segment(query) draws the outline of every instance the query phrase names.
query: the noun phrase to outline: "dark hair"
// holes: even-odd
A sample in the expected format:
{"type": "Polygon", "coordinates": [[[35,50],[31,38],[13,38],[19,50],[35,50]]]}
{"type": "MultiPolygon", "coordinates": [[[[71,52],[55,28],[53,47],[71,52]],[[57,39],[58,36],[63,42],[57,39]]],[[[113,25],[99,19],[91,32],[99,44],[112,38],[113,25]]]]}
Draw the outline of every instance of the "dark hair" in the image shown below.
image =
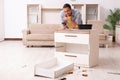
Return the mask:
{"type": "Polygon", "coordinates": [[[63,8],[70,8],[71,10],[71,8],[70,4],[66,3],[67,4],[64,4],[63,8]]]}

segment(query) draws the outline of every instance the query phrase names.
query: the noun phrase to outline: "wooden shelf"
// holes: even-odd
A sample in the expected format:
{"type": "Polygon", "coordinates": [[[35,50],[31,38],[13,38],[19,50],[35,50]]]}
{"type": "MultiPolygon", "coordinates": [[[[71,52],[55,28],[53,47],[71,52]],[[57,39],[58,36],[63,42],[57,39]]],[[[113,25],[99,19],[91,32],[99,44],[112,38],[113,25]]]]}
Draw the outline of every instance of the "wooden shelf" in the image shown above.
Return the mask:
{"type": "Polygon", "coordinates": [[[41,5],[39,4],[27,4],[27,22],[28,28],[30,24],[37,23],[41,23],[41,5]]]}
{"type": "Polygon", "coordinates": [[[84,6],[84,4],[72,4],[72,6],[84,6]]]}
{"type": "Polygon", "coordinates": [[[88,6],[98,6],[98,4],[85,4],[88,6]]]}
{"type": "Polygon", "coordinates": [[[40,8],[43,10],[53,10],[51,11],[56,10],[62,10],[62,8],[40,8]]]}

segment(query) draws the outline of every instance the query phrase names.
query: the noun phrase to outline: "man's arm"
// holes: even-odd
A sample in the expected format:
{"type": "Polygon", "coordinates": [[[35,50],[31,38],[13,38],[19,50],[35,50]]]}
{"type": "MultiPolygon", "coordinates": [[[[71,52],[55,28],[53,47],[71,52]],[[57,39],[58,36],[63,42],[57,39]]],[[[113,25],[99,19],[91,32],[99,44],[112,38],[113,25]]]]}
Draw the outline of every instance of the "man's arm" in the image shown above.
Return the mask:
{"type": "Polygon", "coordinates": [[[75,18],[76,16],[75,21],[77,24],[82,24],[82,21],[80,12],[79,11],[77,12],[75,18]]]}
{"type": "Polygon", "coordinates": [[[62,26],[62,30],[63,29],[69,28],[67,27],[67,23],[64,19],[65,15],[62,10],[60,13],[61,22],[62,26]]]}
{"type": "Polygon", "coordinates": [[[78,24],[74,21],[73,22],[72,17],[67,17],[67,21],[70,23],[73,28],[73,29],[78,28],[78,24]]]}

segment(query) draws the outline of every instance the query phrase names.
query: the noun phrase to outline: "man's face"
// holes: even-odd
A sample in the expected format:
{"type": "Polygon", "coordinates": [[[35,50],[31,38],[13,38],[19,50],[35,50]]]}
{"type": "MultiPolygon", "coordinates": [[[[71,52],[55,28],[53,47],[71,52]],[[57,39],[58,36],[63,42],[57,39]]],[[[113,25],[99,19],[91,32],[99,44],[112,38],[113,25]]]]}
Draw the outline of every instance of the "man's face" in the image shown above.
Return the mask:
{"type": "Polygon", "coordinates": [[[68,8],[63,8],[64,13],[68,16],[71,16],[72,12],[71,14],[71,9],[67,7],[68,8]]]}

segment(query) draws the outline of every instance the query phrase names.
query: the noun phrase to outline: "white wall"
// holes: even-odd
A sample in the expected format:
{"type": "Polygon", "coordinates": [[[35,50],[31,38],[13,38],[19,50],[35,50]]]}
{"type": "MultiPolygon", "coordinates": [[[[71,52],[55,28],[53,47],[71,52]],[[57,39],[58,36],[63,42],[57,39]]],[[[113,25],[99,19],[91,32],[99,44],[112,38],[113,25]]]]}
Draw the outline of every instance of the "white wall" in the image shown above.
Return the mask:
{"type": "Polygon", "coordinates": [[[11,0],[13,1],[9,0],[5,0],[5,37],[8,38],[18,38],[22,36],[21,31],[22,29],[26,27],[26,24],[27,22],[26,19],[27,21],[26,16],[27,11],[26,13],[26,8],[24,0],[11,0]]]}
{"type": "Polygon", "coordinates": [[[116,7],[120,7],[119,2],[120,4],[120,1],[118,0],[113,1],[111,0],[4,0],[5,2],[5,37],[8,38],[21,38],[22,36],[22,29],[27,28],[27,13],[26,4],[32,4],[36,3],[37,4],[41,4],[43,8],[44,7],[62,7],[64,3],[74,3],[79,4],[86,3],[90,3],[92,4],[97,3],[101,5],[101,19],[104,20],[105,20],[106,17],[109,11],[109,9],[116,7]]]}
{"type": "Polygon", "coordinates": [[[112,0],[100,0],[101,10],[101,20],[104,20],[104,22],[106,18],[109,13],[109,10],[112,9],[113,10],[115,8],[120,8],[120,4],[119,6],[120,0],[114,0],[116,1],[112,0]]]}
{"type": "Polygon", "coordinates": [[[4,0],[0,0],[0,41],[4,40],[4,0]]]}

